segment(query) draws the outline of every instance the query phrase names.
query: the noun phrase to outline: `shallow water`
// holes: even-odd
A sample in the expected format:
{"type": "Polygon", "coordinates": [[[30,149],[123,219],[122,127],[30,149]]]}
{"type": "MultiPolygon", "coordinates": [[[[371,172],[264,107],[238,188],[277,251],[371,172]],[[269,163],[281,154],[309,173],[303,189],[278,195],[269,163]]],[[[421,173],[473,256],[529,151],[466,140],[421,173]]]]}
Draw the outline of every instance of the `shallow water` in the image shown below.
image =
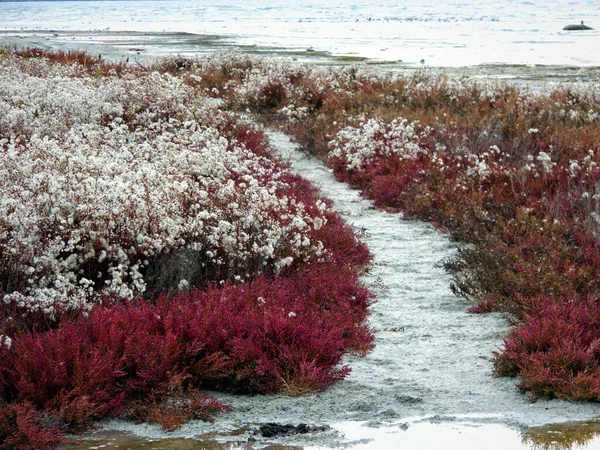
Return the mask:
{"type": "MultiPolygon", "coordinates": [[[[409,449],[446,450],[480,449],[495,450],[550,450],[591,449],[600,448],[600,423],[571,423],[517,430],[498,424],[452,423],[433,423],[425,422],[373,428],[352,422],[337,424],[337,432],[356,443],[349,448],[356,449],[375,449],[379,450],[405,448],[409,449]]],[[[258,448],[272,450],[284,450],[332,448],[320,446],[301,447],[252,441],[250,436],[243,434],[223,442],[217,442],[214,435],[204,435],[188,438],[157,440],[145,439],[121,432],[108,431],[91,434],[87,440],[75,445],[68,446],[67,450],[126,448],[132,450],[190,450],[195,449],[218,450],[237,450],[258,448]]]]}
{"type": "MultiPolygon", "coordinates": [[[[158,33],[192,33],[199,41],[219,39],[210,45],[231,45],[244,48],[269,48],[302,52],[309,50],[336,55],[350,55],[382,61],[402,61],[417,65],[422,59],[430,66],[466,66],[480,64],[526,64],[600,66],[600,53],[596,51],[600,44],[600,3],[595,0],[548,1],[544,0],[450,0],[446,1],[430,0],[305,0],[298,2],[283,0],[265,0],[258,2],[243,0],[207,0],[8,2],[0,0],[0,37],[13,38],[21,33],[38,32],[38,46],[52,41],[52,46],[70,44],[83,49],[93,47],[96,31],[158,33]],[[574,32],[563,31],[563,26],[584,21],[596,30],[574,32]]],[[[178,40],[163,36],[160,48],[154,43],[131,46],[131,40],[123,35],[113,35],[113,50],[127,56],[148,53],[155,56],[183,50],[178,40]]],[[[205,47],[188,44],[184,50],[188,53],[211,51],[205,47]]]]}
{"type": "MultiPolygon", "coordinates": [[[[588,421],[600,418],[600,406],[589,403],[570,403],[557,400],[532,402],[515,388],[516,379],[492,378],[489,356],[500,347],[508,326],[499,314],[475,315],[467,314],[468,302],[454,297],[449,288],[451,278],[436,264],[455,253],[457,246],[428,224],[402,220],[398,214],[389,214],[376,210],[355,191],[336,181],[329,170],[313,158],[304,154],[281,132],[269,132],[271,142],[296,171],[321,188],[323,194],[334,201],[334,207],[362,236],[374,255],[374,263],[363,281],[377,293],[370,320],[377,332],[374,352],[363,358],[348,355],[344,362],[353,367],[350,376],[323,393],[305,397],[267,396],[245,397],[214,393],[216,397],[233,405],[233,411],[219,415],[213,424],[195,421],[168,435],[153,425],[139,425],[116,420],[103,423],[105,429],[128,432],[150,439],[198,437],[210,433],[213,441],[224,443],[246,443],[252,434],[244,431],[265,422],[328,425],[332,428],[326,432],[269,440],[258,438],[251,448],[277,444],[305,447],[397,448],[398,442],[410,442],[409,449],[445,448],[446,442],[456,442],[457,448],[484,448],[471,445],[487,440],[489,445],[502,443],[501,449],[537,448],[533,443],[540,441],[534,431],[522,431],[549,424],[578,421],[588,421]]],[[[570,424],[573,435],[589,437],[600,449],[600,442],[592,439],[599,431],[597,424],[570,424]]],[[[551,430],[540,433],[554,439],[551,430]]],[[[543,445],[540,448],[564,448],[543,445]]]]}

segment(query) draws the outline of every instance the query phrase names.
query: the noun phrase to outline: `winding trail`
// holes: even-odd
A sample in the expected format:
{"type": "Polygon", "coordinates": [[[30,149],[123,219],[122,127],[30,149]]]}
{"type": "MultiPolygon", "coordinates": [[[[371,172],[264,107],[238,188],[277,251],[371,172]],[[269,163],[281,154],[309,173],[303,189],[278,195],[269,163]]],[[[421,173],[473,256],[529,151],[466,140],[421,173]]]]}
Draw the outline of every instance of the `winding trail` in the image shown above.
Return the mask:
{"type": "MultiPolygon", "coordinates": [[[[587,403],[579,404],[560,401],[538,401],[533,403],[515,388],[516,379],[492,378],[489,357],[501,344],[508,327],[500,314],[475,315],[466,313],[469,303],[454,296],[449,289],[451,277],[435,264],[454,255],[457,246],[427,223],[400,220],[400,215],[378,211],[356,191],[335,180],[330,171],[314,158],[303,153],[281,132],[271,131],[268,135],[273,145],[297,172],[319,187],[324,195],[334,201],[334,207],[348,223],[361,232],[374,257],[373,267],[363,280],[377,295],[370,321],[377,332],[374,352],[363,358],[350,356],[344,361],[353,368],[350,376],[322,394],[298,398],[271,396],[240,397],[215,393],[217,397],[232,404],[233,412],[218,416],[214,424],[191,422],[169,437],[191,436],[209,432],[221,432],[228,436],[233,430],[264,422],[330,424],[331,432],[288,438],[284,441],[286,445],[320,446],[359,445],[365,440],[353,440],[350,435],[366,435],[374,429],[381,433],[415,427],[424,422],[501,425],[513,428],[559,422],[594,419],[600,415],[600,407],[587,403]]],[[[104,426],[149,436],[164,436],[157,427],[113,421],[104,426]]]]}

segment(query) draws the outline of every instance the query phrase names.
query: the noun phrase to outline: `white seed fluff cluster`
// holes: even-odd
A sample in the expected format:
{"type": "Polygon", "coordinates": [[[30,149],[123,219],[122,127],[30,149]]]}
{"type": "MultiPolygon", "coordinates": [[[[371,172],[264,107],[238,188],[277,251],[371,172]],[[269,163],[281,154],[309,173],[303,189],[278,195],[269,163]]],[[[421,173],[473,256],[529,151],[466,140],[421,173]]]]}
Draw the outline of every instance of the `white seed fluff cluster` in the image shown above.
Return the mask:
{"type": "Polygon", "coordinates": [[[306,66],[291,64],[289,60],[270,59],[267,61],[259,58],[253,59],[253,67],[245,72],[243,83],[236,90],[236,97],[243,100],[250,105],[268,103],[273,98],[290,98],[295,88],[293,81],[306,75],[309,71],[306,66]]]}
{"type": "Polygon", "coordinates": [[[4,346],[5,347],[8,349],[10,349],[12,344],[12,340],[10,337],[2,335],[0,335],[0,347],[4,346]]]}
{"type": "Polygon", "coordinates": [[[407,119],[396,119],[387,125],[381,118],[371,118],[365,122],[361,122],[358,127],[348,126],[340,130],[330,144],[331,151],[329,156],[343,159],[346,163],[348,170],[362,169],[377,157],[389,157],[394,155],[401,159],[407,159],[412,158],[422,151],[420,143],[427,132],[419,133],[415,131],[414,123],[409,123],[407,119]]]}
{"type": "MultiPolygon", "coordinates": [[[[147,289],[146,271],[158,258],[183,252],[199,264],[220,268],[217,272],[229,279],[242,280],[261,271],[277,272],[297,259],[305,260],[322,252],[322,243],[310,241],[310,231],[323,223],[324,217],[308,215],[304,204],[284,195],[289,186],[281,179],[285,172],[272,160],[256,155],[235,139],[226,137],[226,129],[233,121],[175,77],[154,72],[94,77],[76,72],[76,68],[46,64],[38,58],[35,69],[16,57],[0,62],[0,280],[5,302],[33,311],[40,310],[51,316],[57,309],[91,305],[103,295],[129,299],[147,289]]],[[[175,281],[175,287],[188,283],[183,278],[175,281]]]]}

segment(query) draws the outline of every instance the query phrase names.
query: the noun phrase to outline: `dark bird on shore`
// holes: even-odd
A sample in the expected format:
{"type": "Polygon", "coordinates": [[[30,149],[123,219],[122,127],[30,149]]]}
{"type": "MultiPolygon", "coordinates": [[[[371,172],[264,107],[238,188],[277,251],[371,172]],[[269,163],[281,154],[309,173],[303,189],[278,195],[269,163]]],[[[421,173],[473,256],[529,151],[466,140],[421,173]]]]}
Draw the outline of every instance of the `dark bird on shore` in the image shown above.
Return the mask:
{"type": "Polygon", "coordinates": [[[563,28],[563,30],[570,31],[593,30],[594,29],[586,25],[584,25],[584,21],[582,19],[581,24],[574,24],[568,25],[563,28]]]}

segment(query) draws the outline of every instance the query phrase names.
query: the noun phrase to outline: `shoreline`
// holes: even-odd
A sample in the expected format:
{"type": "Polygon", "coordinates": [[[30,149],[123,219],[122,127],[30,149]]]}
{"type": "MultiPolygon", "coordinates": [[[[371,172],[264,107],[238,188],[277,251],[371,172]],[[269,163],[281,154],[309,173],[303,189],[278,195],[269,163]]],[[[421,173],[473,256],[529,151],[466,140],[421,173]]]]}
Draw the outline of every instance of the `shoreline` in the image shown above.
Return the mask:
{"type": "Polygon", "coordinates": [[[235,42],[235,35],[201,34],[175,31],[157,32],[135,31],[86,31],[56,30],[0,30],[0,47],[5,47],[21,49],[35,47],[52,51],[84,51],[92,55],[101,54],[103,58],[115,62],[126,60],[132,63],[146,63],[156,59],[178,55],[191,58],[217,52],[233,51],[256,56],[285,58],[302,63],[320,66],[336,66],[359,65],[403,75],[410,75],[423,71],[445,74],[451,77],[466,77],[473,80],[506,82],[524,87],[531,85],[568,83],[575,82],[600,81],[600,66],[550,65],[523,64],[487,62],[475,65],[437,66],[424,62],[387,61],[354,54],[345,55],[332,53],[311,48],[291,48],[270,46],[244,45],[235,42]]]}

